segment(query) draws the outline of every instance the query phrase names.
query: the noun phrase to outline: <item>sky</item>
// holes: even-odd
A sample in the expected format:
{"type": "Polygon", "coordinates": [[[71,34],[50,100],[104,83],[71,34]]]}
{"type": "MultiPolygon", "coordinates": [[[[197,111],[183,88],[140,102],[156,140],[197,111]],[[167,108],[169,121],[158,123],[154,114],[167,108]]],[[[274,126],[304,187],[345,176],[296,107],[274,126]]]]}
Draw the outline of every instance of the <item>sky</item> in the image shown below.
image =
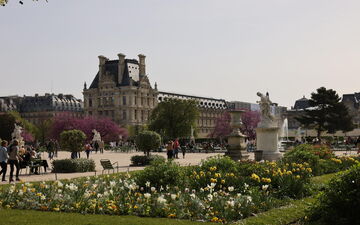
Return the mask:
{"type": "Polygon", "coordinates": [[[123,53],[128,58],[135,58],[141,53],[146,55],[146,68],[151,84],[157,82],[159,90],[236,101],[254,102],[258,101],[257,92],[269,92],[272,101],[288,107],[304,95],[309,98],[311,93],[322,86],[336,90],[340,94],[360,92],[360,1],[356,0],[178,0],[134,0],[130,1],[116,0],[53,0],[34,2],[30,0],[23,0],[24,4],[20,5],[17,0],[9,0],[9,5],[0,8],[0,96],[54,93],[72,94],[82,99],[83,82],[90,84],[98,70],[98,55],[103,55],[111,59],[117,59],[117,53],[123,53]]]}

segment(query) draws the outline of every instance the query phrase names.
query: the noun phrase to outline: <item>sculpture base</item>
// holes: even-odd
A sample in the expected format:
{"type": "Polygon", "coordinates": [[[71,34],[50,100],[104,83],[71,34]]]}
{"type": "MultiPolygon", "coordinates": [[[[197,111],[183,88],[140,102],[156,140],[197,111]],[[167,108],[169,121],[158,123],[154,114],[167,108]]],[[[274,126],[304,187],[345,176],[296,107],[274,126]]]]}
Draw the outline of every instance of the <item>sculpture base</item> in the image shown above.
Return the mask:
{"type": "Polygon", "coordinates": [[[225,156],[227,156],[231,158],[232,160],[236,161],[243,160],[247,160],[249,158],[249,154],[246,151],[242,150],[227,150],[229,151],[225,152],[225,156]]]}
{"type": "Polygon", "coordinates": [[[263,160],[274,161],[279,159],[282,157],[282,153],[279,152],[278,147],[278,135],[279,127],[272,127],[264,128],[266,127],[261,127],[256,129],[257,139],[257,150],[259,150],[263,151],[262,154],[262,158],[263,160]]]}
{"type": "Polygon", "coordinates": [[[240,133],[232,133],[228,138],[228,142],[229,146],[227,151],[224,155],[228,156],[235,161],[248,159],[249,158],[249,154],[245,151],[246,145],[245,140],[245,136],[240,133]]]}

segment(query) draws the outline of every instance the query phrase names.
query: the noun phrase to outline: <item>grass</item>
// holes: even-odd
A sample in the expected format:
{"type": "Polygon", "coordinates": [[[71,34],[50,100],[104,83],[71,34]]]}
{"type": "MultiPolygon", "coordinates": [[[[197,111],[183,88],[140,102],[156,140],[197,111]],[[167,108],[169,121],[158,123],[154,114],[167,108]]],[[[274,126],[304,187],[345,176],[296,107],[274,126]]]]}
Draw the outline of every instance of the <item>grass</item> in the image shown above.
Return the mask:
{"type": "MultiPolygon", "coordinates": [[[[275,208],[257,215],[257,216],[247,218],[234,224],[241,225],[285,225],[295,223],[306,216],[306,212],[310,204],[316,200],[314,196],[298,200],[291,201],[289,205],[279,208],[275,208]]],[[[320,176],[314,177],[311,179],[311,183],[314,185],[316,190],[320,190],[317,188],[321,187],[331,180],[337,173],[331,173],[333,174],[328,174],[320,176]]]]}
{"type": "Polygon", "coordinates": [[[77,213],[68,213],[46,212],[30,210],[19,210],[9,209],[7,210],[0,210],[0,223],[5,225],[9,224],[14,225],[160,225],[158,224],[165,225],[213,225],[213,223],[195,222],[196,221],[181,220],[161,218],[151,218],[131,216],[121,216],[99,215],[93,215],[87,214],[85,215],[77,213]]]}

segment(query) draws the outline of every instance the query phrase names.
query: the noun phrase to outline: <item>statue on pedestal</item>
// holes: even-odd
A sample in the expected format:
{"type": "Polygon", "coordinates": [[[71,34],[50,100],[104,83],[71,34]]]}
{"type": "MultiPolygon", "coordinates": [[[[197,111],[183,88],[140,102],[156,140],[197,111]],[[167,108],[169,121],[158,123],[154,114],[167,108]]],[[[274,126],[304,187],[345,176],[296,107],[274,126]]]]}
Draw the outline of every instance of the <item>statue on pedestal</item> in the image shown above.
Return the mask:
{"type": "Polygon", "coordinates": [[[274,126],[274,117],[271,113],[270,107],[272,103],[270,99],[269,100],[269,95],[267,92],[266,95],[265,95],[259,92],[257,92],[257,96],[259,96],[261,100],[256,102],[259,103],[259,104],[261,112],[261,121],[258,127],[269,127],[274,126]]]}
{"type": "Polygon", "coordinates": [[[92,131],[94,135],[92,140],[93,142],[100,141],[101,141],[101,136],[99,132],[95,129],[92,130],[92,131]]]}

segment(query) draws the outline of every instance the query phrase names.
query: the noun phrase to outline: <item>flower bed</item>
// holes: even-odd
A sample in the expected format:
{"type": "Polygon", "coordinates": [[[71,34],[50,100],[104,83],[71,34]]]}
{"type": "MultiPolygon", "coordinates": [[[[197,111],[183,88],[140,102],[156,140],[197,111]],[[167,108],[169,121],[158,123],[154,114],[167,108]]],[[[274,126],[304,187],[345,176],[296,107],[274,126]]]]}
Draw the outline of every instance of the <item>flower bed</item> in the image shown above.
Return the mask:
{"type": "MultiPolygon", "coordinates": [[[[153,217],[164,217],[219,222],[228,222],[235,221],[286,203],[291,198],[300,198],[309,194],[309,178],[314,175],[309,163],[305,163],[287,161],[258,163],[249,161],[235,162],[226,157],[214,157],[203,161],[199,166],[181,167],[172,161],[168,162],[161,160],[157,161],[150,166],[141,171],[134,172],[131,176],[127,174],[118,174],[83,178],[45,183],[28,183],[10,186],[8,190],[0,191],[1,206],[7,208],[32,209],[40,210],[121,215],[133,215],[153,217]]],[[[342,157],[332,157],[319,159],[331,164],[330,168],[345,169],[358,163],[358,158],[342,157]]]]}

